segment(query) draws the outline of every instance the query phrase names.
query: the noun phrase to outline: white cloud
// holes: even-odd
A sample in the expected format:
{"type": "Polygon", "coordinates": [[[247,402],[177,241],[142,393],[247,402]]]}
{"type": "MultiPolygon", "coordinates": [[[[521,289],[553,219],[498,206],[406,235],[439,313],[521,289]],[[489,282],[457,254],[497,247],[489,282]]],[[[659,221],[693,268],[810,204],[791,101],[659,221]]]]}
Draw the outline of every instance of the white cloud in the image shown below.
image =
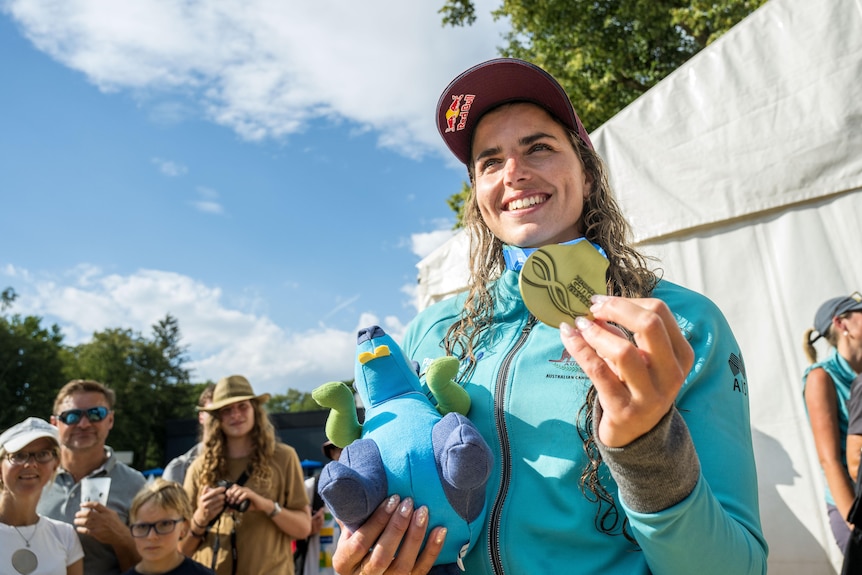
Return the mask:
{"type": "Polygon", "coordinates": [[[439,229],[434,231],[423,233],[415,233],[411,235],[411,251],[421,259],[427,256],[437,248],[442,245],[456,233],[453,229],[439,229]]]}
{"type": "Polygon", "coordinates": [[[192,202],[192,205],[198,210],[205,213],[214,214],[220,214],[224,213],[224,207],[220,203],[216,201],[219,197],[218,191],[204,186],[200,186],[195,190],[201,199],[192,202]]]}
{"type": "Polygon", "coordinates": [[[352,378],[356,331],[361,327],[378,323],[399,341],[406,327],[393,317],[380,319],[370,314],[360,314],[355,330],[348,332],[330,328],[322,324],[317,328],[300,332],[292,332],[277,325],[266,316],[225,305],[221,291],[181,274],[155,270],[140,270],[130,275],[111,274],[90,266],[80,266],[59,277],[47,277],[38,273],[7,265],[2,268],[1,277],[14,278],[19,296],[11,312],[23,315],[36,315],[44,318],[43,325],[58,324],[66,337],[65,344],[74,345],[89,341],[94,332],[120,327],[137,331],[149,338],[152,326],[169,313],[178,320],[182,335],[182,343],[188,345],[194,381],[215,380],[232,373],[241,373],[248,377],[258,392],[283,393],[289,388],[309,391],[325,382],[352,378]]]}
{"type": "Polygon", "coordinates": [[[506,24],[492,21],[489,13],[499,3],[491,0],[476,1],[478,21],[467,29],[441,26],[440,2],[393,2],[389,0],[293,2],[283,3],[266,0],[213,0],[206,2],[155,0],[9,0],[3,5],[34,45],[68,67],[80,71],[103,91],[132,91],[147,98],[155,94],[190,96],[212,121],[229,127],[247,139],[276,138],[302,131],[312,118],[354,121],[358,128],[378,130],[380,144],[411,156],[441,147],[431,112],[441,90],[454,75],[478,61],[494,56],[506,24]]]}
{"type": "Polygon", "coordinates": [[[222,214],[224,210],[222,205],[216,202],[208,201],[195,201],[191,204],[198,210],[205,213],[218,214],[222,214]]]}
{"type": "Polygon", "coordinates": [[[163,175],[170,177],[176,177],[187,174],[188,170],[187,167],[176,162],[156,157],[153,157],[152,161],[163,175]]]}

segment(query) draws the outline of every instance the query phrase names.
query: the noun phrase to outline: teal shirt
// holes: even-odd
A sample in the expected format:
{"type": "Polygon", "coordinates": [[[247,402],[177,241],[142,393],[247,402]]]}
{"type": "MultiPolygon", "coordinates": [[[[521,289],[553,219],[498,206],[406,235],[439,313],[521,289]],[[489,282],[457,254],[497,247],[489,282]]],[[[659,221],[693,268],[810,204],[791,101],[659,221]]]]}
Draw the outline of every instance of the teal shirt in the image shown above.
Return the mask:
{"type": "MultiPolygon", "coordinates": [[[[807,383],[807,378],[810,371],[816,368],[821,368],[828,373],[833,382],[836,392],[838,423],[840,436],[839,440],[841,448],[841,460],[845,468],[847,467],[846,452],[846,443],[849,420],[848,403],[852,384],[857,374],[844,357],[840,355],[835,347],[831,347],[828,357],[822,361],[812,364],[805,370],[802,378],[803,394],[807,383]]],[[[835,505],[834,500],[823,473],[825,489],[825,497],[828,504],[835,505]]]]}
{"type": "MultiPolygon", "coordinates": [[[[595,527],[597,504],[587,500],[580,488],[580,476],[587,462],[581,437],[584,433],[581,409],[591,382],[563,348],[558,330],[534,321],[519,296],[516,272],[507,271],[494,287],[495,317],[491,335],[495,345],[478,349],[475,369],[464,385],[472,397],[470,416],[492,448],[496,464],[487,488],[488,519],[480,540],[464,560],[467,574],[569,573],[614,575],[660,574],[765,574],[767,549],[759,518],[757,484],[749,420],[748,385],[740,351],[723,315],[706,297],[662,280],[653,294],[667,303],[695,351],[695,364],[678,396],[677,405],[688,427],[700,460],[701,475],[692,493],[671,507],[648,515],[627,509],[606,466],[601,469],[602,483],[613,496],[639,546],[620,535],[604,534],[595,527]]],[[[421,365],[444,353],[439,343],[462,309],[463,296],[443,301],[422,312],[407,330],[404,351],[421,365]]]]}

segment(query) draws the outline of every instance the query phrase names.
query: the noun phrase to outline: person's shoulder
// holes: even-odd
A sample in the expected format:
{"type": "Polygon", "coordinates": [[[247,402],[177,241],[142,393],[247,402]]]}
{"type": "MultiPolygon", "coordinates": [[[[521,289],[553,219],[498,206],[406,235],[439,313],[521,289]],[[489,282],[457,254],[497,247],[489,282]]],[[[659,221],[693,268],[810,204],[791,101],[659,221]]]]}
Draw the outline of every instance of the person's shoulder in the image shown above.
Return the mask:
{"type": "Polygon", "coordinates": [[[186,556],[184,560],[177,569],[171,572],[171,574],[182,575],[215,575],[215,571],[196,561],[186,556]]]}
{"type": "Polygon", "coordinates": [[[463,307],[464,299],[466,294],[458,294],[435,303],[418,313],[416,317],[412,320],[411,325],[430,325],[443,322],[450,325],[455,319],[459,317],[463,307]]]}
{"type": "Polygon", "coordinates": [[[298,454],[295,448],[283,442],[279,441],[275,445],[274,457],[282,461],[294,458],[298,458],[298,454]]]}
{"type": "Polygon", "coordinates": [[[438,302],[421,311],[412,319],[405,332],[402,346],[405,350],[412,350],[427,336],[431,335],[437,343],[449,328],[459,317],[463,306],[463,296],[454,296],[438,302]]]}
{"type": "Polygon", "coordinates": [[[141,471],[137,470],[122,462],[117,461],[111,471],[110,475],[124,481],[135,482],[142,484],[146,482],[146,478],[141,471]]]}
{"type": "Polygon", "coordinates": [[[70,533],[76,537],[78,536],[74,526],[71,524],[61,520],[52,518],[44,515],[40,515],[40,521],[44,522],[45,527],[50,531],[57,535],[68,534],[70,533]]]}
{"type": "Polygon", "coordinates": [[[721,318],[724,322],[724,314],[713,300],[701,293],[694,290],[666,280],[660,280],[652,292],[652,296],[665,302],[674,314],[679,317],[683,317],[690,321],[712,317],[721,318]]]}

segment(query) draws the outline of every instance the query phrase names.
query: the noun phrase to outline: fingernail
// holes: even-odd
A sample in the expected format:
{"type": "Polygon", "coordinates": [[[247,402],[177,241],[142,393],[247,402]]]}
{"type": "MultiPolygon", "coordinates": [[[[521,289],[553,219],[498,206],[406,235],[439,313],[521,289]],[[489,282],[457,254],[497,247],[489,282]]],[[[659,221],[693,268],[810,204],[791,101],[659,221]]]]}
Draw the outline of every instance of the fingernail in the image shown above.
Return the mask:
{"type": "Polygon", "coordinates": [[[594,313],[607,301],[608,301],[609,297],[605,295],[599,294],[594,294],[590,299],[592,305],[589,310],[594,313]]]}
{"type": "Polygon", "coordinates": [[[444,540],[447,533],[447,529],[445,527],[438,530],[437,535],[435,539],[435,543],[440,544],[442,544],[444,540]]]}
{"type": "Polygon", "coordinates": [[[575,330],[570,324],[566,322],[562,322],[559,327],[562,336],[567,337],[571,337],[575,334],[575,330]]]}
{"type": "Polygon", "coordinates": [[[417,526],[422,527],[424,526],[427,520],[428,516],[428,511],[426,506],[421,506],[418,510],[414,517],[414,521],[417,526]]]}
{"type": "Polygon", "coordinates": [[[579,331],[585,331],[592,327],[593,323],[588,319],[584,316],[579,316],[575,318],[575,324],[579,331]]]}
{"type": "Polygon", "coordinates": [[[387,514],[392,514],[395,509],[399,501],[398,495],[392,495],[386,502],[385,506],[385,510],[387,514]]]}
{"type": "Polygon", "coordinates": [[[413,500],[410,498],[406,498],[402,503],[400,510],[400,514],[405,517],[409,515],[412,510],[413,506],[413,500]]]}

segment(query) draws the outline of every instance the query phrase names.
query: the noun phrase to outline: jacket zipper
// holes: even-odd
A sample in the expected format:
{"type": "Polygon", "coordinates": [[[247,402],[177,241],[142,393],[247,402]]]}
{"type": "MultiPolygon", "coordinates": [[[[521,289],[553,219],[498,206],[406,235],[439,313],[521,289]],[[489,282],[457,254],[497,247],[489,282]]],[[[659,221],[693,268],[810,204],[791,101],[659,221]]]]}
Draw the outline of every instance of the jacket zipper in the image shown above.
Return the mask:
{"type": "Polygon", "coordinates": [[[524,345],[537,319],[530,313],[526,324],[521,330],[521,334],[502,361],[498,374],[495,388],[494,401],[495,426],[500,444],[501,460],[501,475],[500,482],[491,511],[489,523],[489,555],[493,572],[498,575],[504,575],[504,571],[499,550],[501,516],[511,477],[511,458],[505,414],[505,393],[509,376],[509,371],[516,355],[524,345]]]}

